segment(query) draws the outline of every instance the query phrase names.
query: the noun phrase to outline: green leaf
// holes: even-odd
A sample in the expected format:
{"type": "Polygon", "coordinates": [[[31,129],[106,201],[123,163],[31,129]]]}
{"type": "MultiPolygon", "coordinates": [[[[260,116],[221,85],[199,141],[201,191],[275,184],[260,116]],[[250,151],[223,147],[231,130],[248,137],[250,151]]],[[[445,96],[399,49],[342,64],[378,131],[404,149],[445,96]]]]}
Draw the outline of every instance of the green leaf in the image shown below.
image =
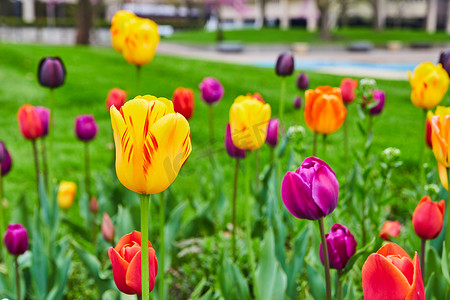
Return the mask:
{"type": "Polygon", "coordinates": [[[133,219],[131,214],[128,208],[121,205],[119,205],[118,210],[118,212],[116,222],[116,234],[114,235],[121,237],[131,232],[135,229],[134,225],[132,221],[133,219]]]}
{"type": "Polygon", "coordinates": [[[237,266],[228,258],[224,258],[218,275],[219,279],[220,289],[224,298],[227,299],[243,299],[241,300],[251,299],[250,294],[246,280],[237,266]]]}
{"type": "Polygon", "coordinates": [[[166,253],[164,266],[165,272],[170,268],[172,259],[173,245],[177,236],[179,232],[181,218],[187,206],[187,201],[184,201],[177,206],[172,210],[168,221],[165,227],[165,251],[166,253]]]}
{"type": "Polygon", "coordinates": [[[47,283],[48,265],[47,256],[45,252],[44,247],[42,236],[40,230],[39,218],[38,209],[36,208],[34,213],[35,225],[31,229],[33,243],[31,248],[32,252],[32,263],[31,272],[35,288],[38,298],[42,299],[46,299],[47,289],[47,283]]]}
{"type": "Polygon", "coordinates": [[[39,199],[41,206],[41,211],[45,225],[50,227],[50,212],[49,208],[47,195],[45,185],[42,176],[39,176],[39,182],[38,186],[39,194],[39,199]]]}
{"type": "Polygon", "coordinates": [[[308,237],[309,231],[307,227],[305,227],[304,230],[299,233],[295,239],[291,258],[287,266],[287,280],[288,278],[287,287],[287,294],[292,300],[296,300],[298,298],[297,285],[296,278],[302,273],[304,262],[304,258],[306,254],[308,247],[309,241],[308,237]]]}
{"type": "Polygon", "coordinates": [[[351,270],[353,266],[356,262],[361,256],[367,256],[368,254],[373,252],[374,247],[376,239],[375,236],[367,245],[362,248],[356,251],[356,253],[350,258],[342,272],[342,276],[343,276],[351,270]]]}
{"type": "MultiPolygon", "coordinates": [[[[309,290],[313,297],[317,300],[321,300],[326,299],[326,289],[324,280],[323,276],[319,275],[317,271],[312,267],[308,264],[306,266],[306,273],[309,284],[309,290]]],[[[322,270],[323,272],[323,267],[322,270]]]]}
{"type": "Polygon", "coordinates": [[[272,229],[270,227],[265,235],[265,236],[260,248],[259,263],[256,273],[256,283],[255,292],[258,296],[257,299],[263,300],[276,299],[285,300],[285,293],[287,285],[287,279],[285,274],[276,258],[274,251],[274,237],[272,229]]]}
{"type": "Polygon", "coordinates": [[[441,260],[442,270],[443,275],[449,285],[450,285],[450,278],[449,274],[448,263],[447,262],[448,258],[446,250],[446,246],[445,243],[443,243],[442,258],[441,260]]]}

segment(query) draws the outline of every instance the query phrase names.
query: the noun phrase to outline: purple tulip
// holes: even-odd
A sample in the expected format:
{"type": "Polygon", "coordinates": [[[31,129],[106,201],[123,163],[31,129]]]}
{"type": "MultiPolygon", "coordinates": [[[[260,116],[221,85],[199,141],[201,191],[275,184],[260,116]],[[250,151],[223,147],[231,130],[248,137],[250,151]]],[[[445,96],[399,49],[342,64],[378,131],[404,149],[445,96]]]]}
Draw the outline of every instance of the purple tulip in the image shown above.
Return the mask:
{"type": "Polygon", "coordinates": [[[42,137],[44,137],[48,135],[49,125],[50,115],[50,111],[48,108],[40,106],[36,106],[38,107],[35,107],[40,117],[42,124],[43,129],[43,133],[42,137]]]}
{"type": "Polygon", "coordinates": [[[302,219],[317,220],[326,216],[332,212],[337,206],[339,190],[339,184],[335,174],[329,166],[323,161],[315,157],[309,157],[304,160],[299,168],[294,172],[287,172],[283,179],[281,189],[281,194],[283,202],[287,209],[294,217],[302,219]]]}
{"type": "Polygon", "coordinates": [[[270,120],[268,125],[266,139],[266,143],[273,147],[275,147],[278,143],[279,128],[280,122],[278,118],[274,118],[270,120]]]}
{"type": "Polygon", "coordinates": [[[302,105],[302,98],[300,96],[296,96],[298,97],[295,97],[293,104],[295,109],[301,109],[302,105]]]}
{"type": "Polygon", "coordinates": [[[294,68],[294,58],[291,54],[287,53],[282,53],[278,56],[276,64],[275,71],[278,76],[289,76],[293,74],[294,68]]]}
{"type": "Polygon", "coordinates": [[[28,248],[28,237],[26,228],[20,224],[9,224],[6,232],[4,236],[4,243],[6,247],[10,254],[15,255],[20,255],[24,253],[28,248]]]}
{"type": "Polygon", "coordinates": [[[3,142],[0,142],[0,160],[1,176],[6,176],[9,172],[11,170],[12,164],[12,160],[9,152],[3,142]]]}
{"type": "Polygon", "coordinates": [[[297,85],[298,89],[303,90],[304,90],[308,89],[309,85],[309,80],[308,76],[304,73],[300,73],[297,79],[297,85]]]}
{"type": "MultiPolygon", "coordinates": [[[[350,231],[344,226],[340,224],[334,224],[331,228],[330,233],[325,235],[327,245],[329,260],[330,267],[334,269],[342,270],[346,265],[350,258],[354,255],[356,251],[357,243],[354,237],[350,231]]],[[[322,242],[320,245],[319,254],[322,264],[324,264],[322,249],[322,242]]]]}
{"type": "Polygon", "coordinates": [[[39,83],[43,86],[51,88],[56,88],[64,84],[66,72],[64,65],[62,61],[59,57],[45,57],[40,60],[38,71],[38,77],[39,83]]]}
{"type": "Polygon", "coordinates": [[[220,101],[222,98],[224,94],[224,89],[220,82],[216,79],[212,77],[206,77],[208,78],[204,78],[202,82],[200,83],[199,87],[201,91],[201,96],[202,98],[207,104],[212,105],[220,101]]]}
{"type": "Polygon", "coordinates": [[[228,123],[226,127],[225,138],[225,147],[227,152],[230,157],[238,159],[242,159],[245,158],[246,154],[245,150],[236,147],[233,142],[232,140],[230,124],[228,123]]]}
{"type": "Polygon", "coordinates": [[[450,76],[450,51],[443,51],[440,53],[439,62],[442,66],[447,72],[450,76]]]}
{"type": "Polygon", "coordinates": [[[385,94],[383,91],[379,90],[375,90],[372,96],[375,104],[374,105],[370,110],[370,114],[373,115],[379,115],[382,111],[385,105],[385,94]]]}
{"type": "Polygon", "coordinates": [[[98,131],[98,127],[93,116],[91,115],[81,115],[76,118],[75,123],[75,132],[78,138],[79,139],[86,142],[91,140],[94,139],[98,131]]]}

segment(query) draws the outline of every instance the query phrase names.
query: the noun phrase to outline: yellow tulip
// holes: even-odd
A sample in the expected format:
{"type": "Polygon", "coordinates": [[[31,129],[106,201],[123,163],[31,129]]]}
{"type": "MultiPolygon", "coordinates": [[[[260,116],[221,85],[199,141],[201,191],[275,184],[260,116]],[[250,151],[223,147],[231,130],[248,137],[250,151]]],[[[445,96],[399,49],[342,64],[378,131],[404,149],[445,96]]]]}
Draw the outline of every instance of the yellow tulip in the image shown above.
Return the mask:
{"type": "Polygon", "coordinates": [[[246,96],[240,96],[236,98],[230,109],[229,118],[232,140],[235,146],[241,149],[248,150],[255,150],[261,147],[264,143],[266,139],[268,125],[271,115],[271,107],[263,101],[248,95],[246,96]]]}
{"type": "Polygon", "coordinates": [[[157,25],[154,21],[147,19],[136,17],[134,22],[130,22],[127,27],[127,31],[122,52],[125,59],[128,63],[138,66],[142,66],[150,62],[154,57],[160,38],[158,31],[157,25]]]}
{"type": "Polygon", "coordinates": [[[61,181],[59,187],[57,195],[57,201],[59,206],[64,209],[67,209],[71,207],[74,201],[75,196],[77,188],[77,186],[75,182],[67,181],[61,181]]]}
{"type": "Polygon", "coordinates": [[[112,19],[110,29],[112,45],[117,52],[122,53],[122,51],[127,33],[127,26],[133,22],[135,22],[136,16],[130,11],[124,10],[120,10],[116,12],[112,19]]]}
{"type": "Polygon", "coordinates": [[[439,104],[448,89],[449,83],[449,76],[441,64],[435,65],[430,62],[424,62],[415,68],[414,73],[408,72],[409,80],[412,88],[411,95],[411,100],[414,105],[420,108],[429,109],[434,107],[439,104]]]}
{"type": "Polygon", "coordinates": [[[164,191],[175,179],[180,169],[190,155],[192,149],[189,123],[181,114],[175,113],[172,102],[165,98],[157,98],[153,96],[138,96],[134,99],[126,102],[119,111],[112,105],[110,111],[116,150],[116,173],[121,183],[129,189],[141,194],[154,194],[164,191]]]}

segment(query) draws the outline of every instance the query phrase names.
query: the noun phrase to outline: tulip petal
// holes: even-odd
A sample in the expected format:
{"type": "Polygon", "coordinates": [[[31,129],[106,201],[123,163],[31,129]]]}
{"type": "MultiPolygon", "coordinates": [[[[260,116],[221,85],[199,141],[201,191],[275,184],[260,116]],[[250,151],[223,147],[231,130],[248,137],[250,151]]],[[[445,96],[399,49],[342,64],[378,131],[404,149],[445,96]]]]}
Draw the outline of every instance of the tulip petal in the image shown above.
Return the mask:
{"type": "Polygon", "coordinates": [[[385,256],[385,257],[391,255],[397,255],[401,257],[406,257],[410,258],[407,252],[403,250],[400,246],[394,243],[388,243],[381,247],[377,252],[377,254],[379,254],[385,256]]]}
{"type": "MultiPolygon", "coordinates": [[[[123,236],[119,240],[115,248],[116,251],[120,251],[124,246],[128,244],[132,244],[134,242],[138,243],[140,246],[141,242],[141,233],[138,231],[134,231],[130,233],[123,236]]],[[[149,240],[148,245],[149,243],[149,247],[152,247],[152,245],[149,240]]]]}
{"type": "Polygon", "coordinates": [[[440,163],[438,161],[438,168],[439,176],[441,183],[446,190],[448,191],[448,181],[447,168],[440,163]]]}
{"type": "Polygon", "coordinates": [[[313,220],[317,220],[323,217],[324,215],[321,209],[316,205],[312,199],[312,193],[310,188],[304,181],[298,173],[292,172],[287,172],[283,179],[281,189],[281,194],[283,202],[290,213],[297,218],[313,220]]]}
{"type": "Polygon", "coordinates": [[[410,291],[410,286],[406,278],[401,271],[390,262],[382,255],[373,252],[367,259],[362,268],[362,280],[364,300],[371,300],[386,299],[395,300],[404,300],[410,291]]]}
{"type": "Polygon", "coordinates": [[[425,300],[425,293],[424,286],[421,273],[419,258],[419,257],[416,251],[415,254],[413,262],[415,268],[414,269],[414,276],[410,291],[406,297],[405,300],[425,300]]]}
{"type": "MultiPolygon", "coordinates": [[[[141,252],[139,251],[131,261],[128,268],[126,275],[126,284],[135,290],[138,295],[142,295],[142,283],[141,252]]],[[[155,278],[158,270],[158,266],[154,249],[149,247],[149,293],[153,290],[155,283],[155,278]]]]}
{"type": "Polygon", "coordinates": [[[113,275],[114,281],[118,289],[122,292],[126,294],[135,294],[136,290],[127,285],[126,280],[127,270],[129,267],[129,263],[124,260],[115,249],[111,247],[108,252],[109,257],[111,261],[113,269],[113,275]]]}
{"type": "Polygon", "coordinates": [[[339,188],[339,184],[337,180],[335,175],[326,166],[321,166],[316,172],[311,185],[312,194],[312,198],[316,204],[321,210],[324,216],[329,214],[336,208],[338,201],[339,188]]]}

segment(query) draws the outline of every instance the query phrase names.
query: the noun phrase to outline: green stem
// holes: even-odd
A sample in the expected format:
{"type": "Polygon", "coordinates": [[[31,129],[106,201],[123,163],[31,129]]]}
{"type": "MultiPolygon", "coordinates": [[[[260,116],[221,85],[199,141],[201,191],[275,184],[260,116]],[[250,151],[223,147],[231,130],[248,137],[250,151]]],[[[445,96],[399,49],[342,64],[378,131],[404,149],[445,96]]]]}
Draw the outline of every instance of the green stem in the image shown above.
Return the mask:
{"type": "Polygon", "coordinates": [[[140,194],[141,210],[141,268],[142,290],[142,300],[149,300],[149,263],[148,240],[148,226],[149,204],[150,196],[146,194],[140,194]]]}
{"type": "Polygon", "coordinates": [[[232,213],[232,250],[233,260],[236,261],[236,238],[235,234],[236,228],[236,206],[237,186],[238,178],[239,164],[240,160],[236,159],[235,169],[233,185],[233,192],[232,213]]]}
{"type": "Polygon", "coordinates": [[[422,124],[423,132],[425,136],[422,136],[422,139],[419,144],[420,146],[420,158],[419,163],[420,161],[419,167],[420,175],[419,180],[420,178],[420,192],[424,192],[425,179],[425,175],[423,165],[424,159],[426,132],[426,121],[427,111],[425,108],[423,111],[422,124]]]}
{"type": "Polygon", "coordinates": [[[36,183],[38,199],[38,204],[39,212],[41,207],[41,202],[39,190],[39,179],[40,173],[39,166],[38,153],[36,144],[36,140],[32,140],[33,153],[35,166],[36,178],[36,183]]]}
{"type": "Polygon", "coordinates": [[[136,66],[136,94],[139,95],[140,95],[141,91],[141,66],[136,66]]]}
{"type": "Polygon", "coordinates": [[[50,185],[48,190],[49,194],[49,198],[52,199],[53,195],[53,171],[52,173],[53,167],[52,163],[53,161],[53,150],[54,128],[55,121],[54,114],[55,116],[54,102],[54,91],[51,87],[49,94],[49,102],[50,116],[48,128],[48,139],[49,143],[48,148],[48,176],[50,185]]]}
{"type": "Polygon", "coordinates": [[[257,194],[259,190],[259,156],[259,149],[257,149],[253,152],[255,152],[255,156],[254,154],[255,160],[255,190],[257,194]]]}
{"type": "Polygon", "coordinates": [[[213,150],[214,138],[214,123],[213,106],[211,105],[209,105],[209,139],[211,155],[212,155],[213,150]]]}
{"type": "MultiPolygon", "coordinates": [[[[446,208],[447,218],[446,237],[446,248],[448,252],[450,248],[450,210],[449,212],[450,206],[450,192],[448,192],[448,196],[446,208]]],[[[448,167],[447,170],[448,182],[450,182],[450,170],[448,167]]]]}
{"type": "Polygon", "coordinates": [[[327,300],[331,300],[331,285],[330,274],[329,261],[327,245],[325,237],[325,233],[324,229],[323,218],[322,218],[318,220],[320,231],[322,244],[322,248],[324,260],[325,273],[326,289],[327,300]]]}
{"type": "Polygon", "coordinates": [[[342,300],[342,280],[341,276],[342,274],[342,270],[337,270],[337,290],[336,292],[337,296],[337,300],[342,300]]]}
{"type": "Polygon", "coordinates": [[[284,105],[285,99],[286,81],[286,76],[285,78],[283,75],[281,83],[280,100],[279,113],[280,123],[283,124],[284,105]]]}
{"type": "Polygon", "coordinates": [[[349,166],[348,165],[348,121],[347,123],[348,114],[346,118],[344,121],[344,147],[345,163],[347,170],[349,166]]]}
{"type": "Polygon", "coordinates": [[[274,162],[274,147],[270,147],[270,163],[273,164],[274,162]]]}
{"type": "Polygon", "coordinates": [[[323,143],[322,156],[324,159],[326,152],[326,141],[327,135],[325,134],[323,134],[323,143]]]}
{"type": "Polygon", "coordinates": [[[365,191],[363,192],[362,201],[362,216],[361,221],[362,239],[362,245],[364,246],[366,243],[366,223],[365,225],[366,217],[366,203],[365,191]]]}
{"type": "Polygon", "coordinates": [[[49,190],[48,171],[47,154],[46,148],[46,144],[45,139],[43,139],[41,140],[42,146],[42,152],[43,168],[44,182],[46,189],[47,193],[49,190]]]}
{"type": "Polygon", "coordinates": [[[317,150],[317,135],[319,135],[315,132],[314,131],[313,142],[313,152],[312,156],[316,156],[317,150]]]}
{"type": "Polygon", "coordinates": [[[85,162],[85,183],[86,193],[88,197],[88,201],[90,201],[92,195],[91,194],[90,175],[90,167],[89,148],[89,144],[88,142],[84,142],[85,162]]]}
{"type": "MultiPolygon", "coordinates": [[[[0,232],[3,234],[5,231],[6,224],[5,223],[4,209],[3,202],[3,196],[4,198],[3,189],[3,178],[1,170],[1,162],[0,164],[0,232]]],[[[0,242],[0,261],[3,261],[3,243],[0,242]]]]}
{"type": "Polygon", "coordinates": [[[245,213],[246,235],[246,239],[249,257],[250,270],[252,278],[254,291],[254,295],[256,296],[256,299],[258,299],[258,291],[256,291],[257,287],[256,282],[256,275],[255,271],[256,269],[255,265],[255,261],[252,244],[251,231],[251,220],[250,218],[251,214],[249,202],[250,200],[249,189],[250,191],[250,160],[247,156],[246,162],[245,177],[245,194],[244,209],[245,213]]]}
{"type": "Polygon", "coordinates": [[[425,265],[426,247],[426,241],[425,239],[421,239],[421,247],[420,258],[420,262],[422,278],[422,279],[425,284],[425,265]]]}
{"type": "Polygon", "coordinates": [[[164,268],[165,268],[164,262],[165,250],[165,205],[164,192],[161,192],[160,195],[160,246],[159,261],[159,265],[162,271],[159,278],[159,300],[164,300],[165,298],[164,274],[165,272],[164,268]]]}
{"type": "Polygon", "coordinates": [[[19,267],[18,260],[18,256],[16,256],[14,257],[15,263],[15,274],[16,286],[16,290],[17,300],[21,300],[21,293],[20,282],[19,267]]]}

